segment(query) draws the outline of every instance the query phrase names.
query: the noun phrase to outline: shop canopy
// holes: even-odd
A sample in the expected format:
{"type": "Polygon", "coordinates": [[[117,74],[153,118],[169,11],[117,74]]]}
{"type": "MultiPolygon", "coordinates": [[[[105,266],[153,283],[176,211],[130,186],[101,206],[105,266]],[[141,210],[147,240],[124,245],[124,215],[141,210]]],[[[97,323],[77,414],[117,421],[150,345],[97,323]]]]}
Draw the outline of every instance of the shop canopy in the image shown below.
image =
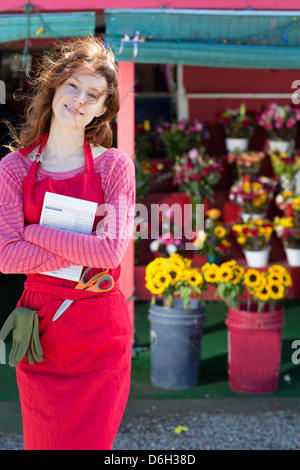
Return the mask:
{"type": "Polygon", "coordinates": [[[54,13],[32,13],[26,12],[23,14],[0,15],[0,43],[4,43],[26,39],[41,38],[52,38],[69,37],[87,35],[95,33],[95,12],[54,13]]]}
{"type": "Polygon", "coordinates": [[[250,9],[241,11],[229,10],[188,10],[166,9],[106,9],[105,13],[106,31],[106,41],[113,49],[119,61],[146,63],[171,63],[202,66],[266,69],[300,69],[300,11],[255,11],[250,9]]]}

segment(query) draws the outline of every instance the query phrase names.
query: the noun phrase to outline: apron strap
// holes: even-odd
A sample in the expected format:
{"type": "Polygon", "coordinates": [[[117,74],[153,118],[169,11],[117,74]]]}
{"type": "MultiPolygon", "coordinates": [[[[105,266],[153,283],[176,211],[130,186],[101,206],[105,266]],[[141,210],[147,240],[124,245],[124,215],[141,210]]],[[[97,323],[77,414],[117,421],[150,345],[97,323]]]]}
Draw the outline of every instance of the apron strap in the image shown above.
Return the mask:
{"type": "MultiPolygon", "coordinates": [[[[19,151],[23,156],[27,156],[38,144],[40,141],[40,145],[37,152],[34,156],[34,161],[33,161],[27,176],[36,176],[39,166],[42,160],[42,151],[47,141],[49,134],[45,133],[38,138],[32,146],[21,149],[19,151]]],[[[84,138],[84,147],[85,161],[86,173],[94,173],[94,164],[93,157],[90,145],[88,141],[84,138]]]]}
{"type": "Polygon", "coordinates": [[[84,141],[85,165],[87,174],[88,173],[94,173],[94,162],[90,144],[89,143],[86,138],[84,141]]]}

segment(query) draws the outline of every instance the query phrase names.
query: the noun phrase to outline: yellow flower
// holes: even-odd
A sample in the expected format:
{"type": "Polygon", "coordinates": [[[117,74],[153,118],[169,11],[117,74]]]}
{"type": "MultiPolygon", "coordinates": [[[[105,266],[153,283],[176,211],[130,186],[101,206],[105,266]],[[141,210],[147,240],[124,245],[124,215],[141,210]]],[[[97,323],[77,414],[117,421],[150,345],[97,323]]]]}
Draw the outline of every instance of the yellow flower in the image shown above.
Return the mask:
{"type": "Polygon", "coordinates": [[[227,233],[225,228],[222,226],[218,226],[214,228],[214,234],[219,238],[223,238],[226,234],[227,233]]]}
{"type": "Polygon", "coordinates": [[[217,282],[218,275],[218,271],[219,267],[215,264],[210,264],[210,268],[205,269],[203,272],[203,276],[206,282],[214,283],[217,282]]]}
{"type": "Polygon", "coordinates": [[[238,236],[236,240],[238,244],[243,245],[246,243],[247,239],[246,237],[241,235],[242,236],[238,236]]]}
{"type": "Polygon", "coordinates": [[[178,426],[174,429],[174,433],[176,434],[180,434],[182,431],[186,432],[188,431],[188,427],[180,425],[178,426]]]}
{"type": "Polygon", "coordinates": [[[241,233],[243,229],[243,225],[239,224],[236,224],[232,226],[232,230],[238,233],[241,233]]]}
{"type": "Polygon", "coordinates": [[[292,280],[291,276],[289,272],[285,272],[287,273],[283,273],[283,284],[287,287],[292,287],[292,280]]]}
{"type": "Polygon", "coordinates": [[[202,285],[203,283],[203,278],[202,276],[197,269],[192,269],[190,273],[190,275],[188,279],[189,283],[191,286],[195,286],[202,285]]]}
{"type": "Polygon", "coordinates": [[[146,288],[153,294],[154,294],[158,295],[163,293],[165,289],[165,287],[163,285],[159,286],[157,286],[153,280],[148,280],[146,284],[146,288]]]}
{"type": "Polygon", "coordinates": [[[261,278],[262,278],[261,274],[258,270],[254,269],[248,269],[244,275],[244,279],[245,285],[251,288],[259,286],[261,282],[261,278]]]}
{"type": "Polygon", "coordinates": [[[268,287],[269,285],[270,296],[271,298],[276,300],[284,297],[285,288],[283,284],[277,281],[270,281],[268,287]]]}
{"type": "Polygon", "coordinates": [[[180,280],[183,268],[181,268],[178,264],[169,262],[171,263],[166,264],[165,269],[166,272],[170,274],[171,278],[172,278],[170,282],[171,285],[175,285],[178,280],[180,280]]]}
{"type": "Polygon", "coordinates": [[[238,284],[241,279],[243,276],[245,271],[244,268],[236,264],[232,266],[232,272],[233,276],[231,280],[229,281],[233,284],[238,284]]]}
{"type": "Polygon", "coordinates": [[[216,208],[213,208],[206,211],[206,216],[212,219],[217,219],[221,216],[221,212],[220,210],[216,208]]]}
{"type": "Polygon", "coordinates": [[[269,300],[270,296],[270,292],[268,284],[263,286],[257,287],[253,289],[252,293],[254,297],[258,298],[260,300],[265,301],[269,300]]]}
{"type": "Polygon", "coordinates": [[[176,264],[179,268],[184,269],[185,265],[185,257],[183,260],[183,257],[177,253],[174,253],[170,255],[169,259],[171,263],[176,264]]]}
{"type": "Polygon", "coordinates": [[[236,260],[232,259],[232,260],[222,263],[225,264],[232,267],[232,266],[237,265],[237,264],[236,260]]]}
{"type": "Polygon", "coordinates": [[[222,282],[229,282],[233,277],[232,268],[223,264],[219,267],[218,272],[217,281],[222,282]]]}
{"type": "Polygon", "coordinates": [[[276,282],[283,283],[283,273],[278,271],[274,271],[268,274],[268,281],[270,282],[274,281],[276,282]]]}
{"type": "Polygon", "coordinates": [[[150,121],[149,120],[145,120],[143,124],[144,130],[147,132],[149,132],[151,128],[150,123],[150,121]]]}
{"type": "Polygon", "coordinates": [[[168,287],[172,279],[171,278],[170,274],[169,274],[163,270],[159,271],[157,271],[153,278],[153,283],[158,287],[164,287],[164,289],[168,287]]]}

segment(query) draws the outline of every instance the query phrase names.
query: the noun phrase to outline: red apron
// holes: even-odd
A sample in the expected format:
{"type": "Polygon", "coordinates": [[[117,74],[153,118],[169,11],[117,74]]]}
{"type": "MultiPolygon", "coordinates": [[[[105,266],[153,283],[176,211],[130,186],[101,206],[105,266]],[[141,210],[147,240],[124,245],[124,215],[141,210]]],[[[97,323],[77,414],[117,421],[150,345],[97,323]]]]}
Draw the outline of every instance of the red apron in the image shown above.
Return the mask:
{"type": "MultiPolygon", "coordinates": [[[[43,350],[43,362],[30,365],[26,357],[16,368],[23,420],[24,446],[26,450],[110,450],[122,418],[129,395],[131,356],[132,326],[126,300],[121,292],[117,281],[120,273],[120,266],[109,270],[115,281],[114,287],[110,292],[100,294],[75,290],[76,282],[39,274],[28,274],[23,294],[17,305],[38,310],[41,345],[43,350]],[[58,308],[66,298],[75,300],[72,304],[56,322],[51,321],[58,308]]],[[[103,204],[104,198],[99,174],[95,173],[90,145],[85,141],[85,155],[86,173],[64,180],[55,180],[47,176],[37,183],[36,176],[40,163],[34,160],[23,182],[25,224],[39,223],[45,192],[53,192],[103,204]]],[[[23,155],[28,154],[37,144],[21,150],[23,155]]],[[[47,139],[47,135],[42,135],[40,153],[47,139]]]]}

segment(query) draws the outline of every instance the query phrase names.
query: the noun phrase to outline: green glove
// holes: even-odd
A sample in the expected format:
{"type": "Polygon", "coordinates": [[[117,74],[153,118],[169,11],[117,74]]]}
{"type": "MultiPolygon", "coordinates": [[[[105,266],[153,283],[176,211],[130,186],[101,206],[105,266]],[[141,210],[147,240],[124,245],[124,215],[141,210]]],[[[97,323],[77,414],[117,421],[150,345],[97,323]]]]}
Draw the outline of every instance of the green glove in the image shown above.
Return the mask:
{"type": "Polygon", "coordinates": [[[27,354],[29,362],[32,366],[34,363],[34,359],[38,362],[42,362],[43,358],[42,357],[43,353],[39,337],[39,326],[37,312],[33,310],[23,307],[18,307],[9,315],[0,332],[0,340],[4,341],[10,332],[12,331],[13,344],[9,359],[9,365],[14,368],[27,354]]]}

